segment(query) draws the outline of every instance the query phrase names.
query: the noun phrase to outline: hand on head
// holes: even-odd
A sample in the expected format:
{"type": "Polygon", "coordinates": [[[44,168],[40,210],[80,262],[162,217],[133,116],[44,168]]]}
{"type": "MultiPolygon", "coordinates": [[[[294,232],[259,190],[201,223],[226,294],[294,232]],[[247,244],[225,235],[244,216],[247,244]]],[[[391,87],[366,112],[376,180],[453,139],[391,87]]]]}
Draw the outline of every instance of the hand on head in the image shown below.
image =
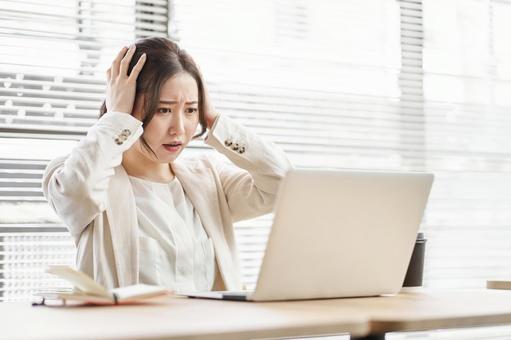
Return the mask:
{"type": "Polygon", "coordinates": [[[214,123],[219,114],[216,111],[209,96],[209,93],[206,85],[204,81],[203,85],[204,89],[205,103],[204,108],[205,106],[205,114],[204,112],[206,122],[207,124],[207,128],[210,129],[214,123]]]}
{"type": "Polygon", "coordinates": [[[136,48],[133,44],[130,48],[123,47],[114,60],[111,66],[107,71],[107,81],[106,100],[105,102],[107,111],[112,111],[123,112],[131,114],[135,100],[136,82],[138,76],[146,60],[146,55],[145,53],[141,56],[129,75],[128,74],[128,68],[136,48]]]}

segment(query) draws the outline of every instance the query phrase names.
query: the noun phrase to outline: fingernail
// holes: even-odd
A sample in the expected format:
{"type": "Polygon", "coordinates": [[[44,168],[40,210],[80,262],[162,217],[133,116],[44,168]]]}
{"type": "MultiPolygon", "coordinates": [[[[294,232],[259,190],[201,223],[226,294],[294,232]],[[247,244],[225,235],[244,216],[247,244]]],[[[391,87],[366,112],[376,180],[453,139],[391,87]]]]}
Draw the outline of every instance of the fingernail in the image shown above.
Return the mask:
{"type": "Polygon", "coordinates": [[[134,50],[136,47],[136,45],[134,44],[130,46],[130,50],[134,50]]]}
{"type": "Polygon", "coordinates": [[[142,58],[146,58],[146,53],[143,53],[141,57],[142,58]]]}

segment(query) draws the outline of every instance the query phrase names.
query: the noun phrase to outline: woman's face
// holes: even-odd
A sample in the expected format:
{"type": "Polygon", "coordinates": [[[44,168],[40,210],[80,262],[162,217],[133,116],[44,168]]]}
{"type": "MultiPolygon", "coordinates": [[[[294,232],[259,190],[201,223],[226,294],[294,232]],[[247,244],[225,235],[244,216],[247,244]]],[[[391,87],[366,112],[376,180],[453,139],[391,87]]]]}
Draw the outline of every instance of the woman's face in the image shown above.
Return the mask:
{"type": "Polygon", "coordinates": [[[157,156],[157,158],[149,151],[144,148],[140,148],[145,156],[153,161],[161,163],[170,163],[174,161],[190,141],[195,133],[199,122],[198,101],[198,89],[197,84],[194,78],[186,72],[182,72],[169,79],[163,84],[160,94],[160,101],[156,112],[153,118],[148,125],[144,127],[144,138],[148,144],[157,156]]]}

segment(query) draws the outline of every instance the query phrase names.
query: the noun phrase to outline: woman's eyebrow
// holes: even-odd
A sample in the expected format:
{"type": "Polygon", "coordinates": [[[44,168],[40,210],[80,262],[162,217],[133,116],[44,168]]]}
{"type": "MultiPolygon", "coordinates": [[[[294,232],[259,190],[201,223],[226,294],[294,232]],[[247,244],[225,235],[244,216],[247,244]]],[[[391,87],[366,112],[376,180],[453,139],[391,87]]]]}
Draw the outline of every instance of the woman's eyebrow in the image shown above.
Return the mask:
{"type": "MultiPolygon", "coordinates": [[[[177,102],[178,101],[166,100],[160,100],[159,103],[166,104],[176,104],[177,102]]],[[[193,104],[198,104],[198,101],[190,101],[188,102],[184,103],[188,105],[193,104]]]]}

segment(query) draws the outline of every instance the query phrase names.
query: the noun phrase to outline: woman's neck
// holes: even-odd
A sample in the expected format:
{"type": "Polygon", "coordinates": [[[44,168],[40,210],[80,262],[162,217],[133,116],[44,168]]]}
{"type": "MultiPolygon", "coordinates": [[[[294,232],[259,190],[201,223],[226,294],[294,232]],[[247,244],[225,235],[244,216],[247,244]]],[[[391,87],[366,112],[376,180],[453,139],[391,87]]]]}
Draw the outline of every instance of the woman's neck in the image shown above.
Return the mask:
{"type": "Polygon", "coordinates": [[[175,176],[169,163],[161,163],[153,161],[143,154],[141,150],[137,150],[140,146],[135,145],[131,148],[123,153],[122,165],[130,177],[131,176],[136,177],[152,181],[165,183],[170,182],[175,176]]]}

